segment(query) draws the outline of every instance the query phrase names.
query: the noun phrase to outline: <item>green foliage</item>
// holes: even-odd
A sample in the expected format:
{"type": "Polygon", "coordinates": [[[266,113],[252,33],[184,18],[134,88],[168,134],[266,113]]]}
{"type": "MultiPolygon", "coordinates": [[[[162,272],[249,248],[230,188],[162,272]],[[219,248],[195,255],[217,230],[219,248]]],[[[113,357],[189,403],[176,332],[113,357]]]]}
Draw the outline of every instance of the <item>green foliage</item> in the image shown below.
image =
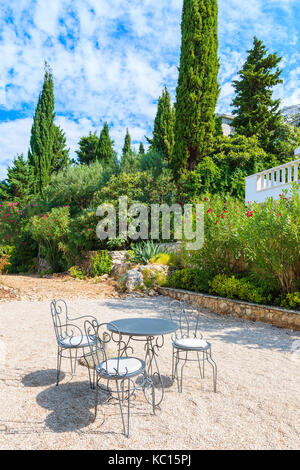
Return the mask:
{"type": "Polygon", "coordinates": [[[267,303],[270,299],[266,297],[263,289],[256,286],[246,279],[238,279],[234,276],[228,276],[221,274],[215,277],[210,283],[210,293],[216,294],[222,297],[227,297],[227,298],[243,300],[256,303],[267,303]]]}
{"type": "Polygon", "coordinates": [[[143,143],[141,142],[139,146],[139,155],[141,156],[145,154],[145,151],[143,143]]]}
{"type": "Polygon", "coordinates": [[[181,52],[178,83],[176,92],[175,119],[175,143],[171,165],[176,179],[183,169],[194,170],[196,166],[208,153],[214,138],[215,128],[215,107],[218,99],[219,89],[217,79],[219,67],[218,54],[218,34],[217,29],[218,11],[217,0],[184,0],[181,26],[182,34],[181,52]]]}
{"type": "Polygon", "coordinates": [[[152,174],[153,178],[158,178],[163,172],[166,165],[163,158],[163,155],[159,152],[155,150],[150,150],[145,154],[140,156],[138,163],[139,167],[139,168],[142,172],[146,172],[152,174]]]}
{"type": "Polygon", "coordinates": [[[81,279],[81,280],[85,279],[86,276],[83,270],[79,267],[75,265],[76,266],[72,266],[68,271],[71,276],[76,279],[81,279]]]}
{"type": "Polygon", "coordinates": [[[103,166],[103,163],[97,161],[88,165],[79,165],[75,167],[69,167],[56,175],[52,175],[50,184],[44,189],[44,197],[52,206],[70,205],[72,211],[89,207],[95,193],[109,180],[110,176],[114,173],[114,169],[108,165],[103,166]]]}
{"type": "Polygon", "coordinates": [[[145,269],[142,273],[143,277],[143,281],[145,285],[148,289],[153,289],[155,286],[155,273],[149,269],[145,269]]]}
{"type": "Polygon", "coordinates": [[[180,266],[181,262],[181,259],[179,253],[162,253],[164,252],[160,253],[150,259],[150,263],[154,263],[155,264],[172,266],[176,267],[180,266]]]}
{"type": "Polygon", "coordinates": [[[290,308],[298,310],[300,310],[300,292],[298,291],[286,295],[286,297],[282,300],[281,304],[283,307],[290,308]]]}
{"type": "Polygon", "coordinates": [[[153,138],[148,140],[150,144],[150,150],[154,150],[162,155],[164,159],[168,162],[170,161],[173,152],[174,142],[174,134],[175,112],[175,107],[171,105],[170,95],[166,87],[165,87],[162,93],[162,96],[158,98],[158,103],[157,112],[154,123],[153,138]]]}
{"type": "Polygon", "coordinates": [[[125,173],[132,174],[140,170],[140,157],[136,152],[135,150],[130,150],[125,153],[122,154],[121,159],[120,169],[121,173],[125,173]]]}
{"type": "Polygon", "coordinates": [[[33,197],[33,186],[34,178],[33,169],[31,165],[24,159],[23,154],[17,156],[14,160],[12,164],[7,170],[7,178],[5,182],[0,185],[0,200],[13,200],[19,202],[26,202],[33,197]]]}
{"type": "Polygon", "coordinates": [[[61,170],[67,167],[71,162],[69,157],[69,153],[70,149],[66,145],[66,137],[64,132],[61,127],[54,124],[54,129],[53,152],[53,160],[51,166],[51,173],[53,172],[57,173],[61,170]]]}
{"type": "Polygon", "coordinates": [[[193,172],[185,172],[181,175],[180,182],[182,186],[182,194],[185,200],[190,200],[202,193],[221,194],[226,193],[243,200],[245,191],[245,177],[267,168],[273,167],[276,161],[268,156],[264,150],[259,145],[256,137],[247,137],[239,135],[235,135],[231,137],[220,137],[215,140],[214,147],[209,156],[204,157],[193,172]]]}
{"type": "Polygon", "coordinates": [[[116,155],[113,147],[114,143],[114,141],[110,138],[108,125],[109,124],[105,123],[100,135],[98,146],[96,153],[97,158],[100,162],[104,162],[106,163],[110,162],[115,159],[116,155]]]}
{"type": "Polygon", "coordinates": [[[190,290],[196,292],[208,292],[209,286],[210,274],[206,271],[201,269],[193,268],[185,268],[175,272],[168,280],[166,284],[170,287],[179,289],[190,290]]]}
{"type": "Polygon", "coordinates": [[[44,186],[49,182],[50,176],[52,170],[54,137],[55,133],[54,126],[54,104],[53,83],[53,79],[51,71],[48,65],[45,63],[45,73],[42,91],[39,97],[32,125],[30,143],[30,148],[28,156],[30,165],[32,165],[34,173],[34,188],[36,193],[42,195],[44,186]]]}
{"type": "Polygon", "coordinates": [[[130,258],[132,262],[140,263],[146,265],[150,260],[152,258],[158,254],[160,248],[160,244],[159,243],[155,243],[151,240],[148,240],[148,241],[140,243],[133,245],[132,243],[131,249],[133,253],[131,257],[130,258]]]}
{"type": "Polygon", "coordinates": [[[278,282],[283,293],[290,293],[300,288],[300,193],[295,189],[291,197],[286,198],[283,194],[278,201],[274,201],[270,198],[262,204],[253,204],[248,206],[247,213],[248,217],[244,218],[240,228],[240,234],[239,238],[243,247],[245,259],[251,265],[251,269],[258,279],[262,279],[269,278],[278,282]]]}
{"type": "Polygon", "coordinates": [[[124,141],[124,145],[122,151],[122,155],[124,155],[130,152],[131,150],[131,138],[128,130],[127,128],[124,141]]]}
{"type": "Polygon", "coordinates": [[[266,48],[262,42],[255,37],[252,49],[248,51],[248,55],[247,59],[239,73],[239,79],[233,82],[236,94],[232,104],[234,108],[233,112],[236,116],[233,122],[233,126],[238,134],[244,135],[248,137],[257,136],[259,142],[262,148],[267,152],[273,154],[277,154],[275,142],[278,131],[282,124],[282,117],[279,109],[280,103],[280,99],[272,100],[273,89],[277,84],[282,83],[281,77],[281,70],[277,67],[281,59],[276,53],[272,54],[267,54],[266,48]]]}
{"type": "Polygon", "coordinates": [[[78,143],[79,146],[79,150],[76,150],[77,157],[79,164],[86,164],[88,165],[96,161],[97,151],[97,150],[99,143],[99,138],[96,134],[96,132],[94,133],[89,132],[89,134],[90,135],[81,137],[78,143]]]}
{"type": "Polygon", "coordinates": [[[39,243],[42,253],[50,265],[54,272],[59,272],[65,268],[68,263],[68,243],[70,231],[70,213],[68,208],[64,207],[65,208],[55,208],[49,213],[45,214],[41,217],[35,216],[31,219],[31,231],[33,239],[39,243]]]}
{"type": "Polygon", "coordinates": [[[102,250],[94,255],[91,260],[91,265],[92,263],[90,274],[93,277],[101,276],[105,274],[109,274],[111,271],[112,265],[112,261],[108,254],[107,250],[102,250]]]}

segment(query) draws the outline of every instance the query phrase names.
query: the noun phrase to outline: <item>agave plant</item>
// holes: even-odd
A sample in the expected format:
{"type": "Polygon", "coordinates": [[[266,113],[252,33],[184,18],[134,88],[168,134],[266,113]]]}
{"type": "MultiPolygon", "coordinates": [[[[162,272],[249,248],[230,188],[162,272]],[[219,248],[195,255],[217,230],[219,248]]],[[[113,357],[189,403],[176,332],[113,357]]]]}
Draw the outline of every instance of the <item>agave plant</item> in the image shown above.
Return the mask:
{"type": "Polygon", "coordinates": [[[144,242],[136,244],[131,246],[131,250],[132,252],[130,256],[131,261],[142,264],[146,265],[152,257],[156,256],[159,252],[159,251],[161,244],[159,243],[155,243],[151,240],[146,242],[144,242]]]}

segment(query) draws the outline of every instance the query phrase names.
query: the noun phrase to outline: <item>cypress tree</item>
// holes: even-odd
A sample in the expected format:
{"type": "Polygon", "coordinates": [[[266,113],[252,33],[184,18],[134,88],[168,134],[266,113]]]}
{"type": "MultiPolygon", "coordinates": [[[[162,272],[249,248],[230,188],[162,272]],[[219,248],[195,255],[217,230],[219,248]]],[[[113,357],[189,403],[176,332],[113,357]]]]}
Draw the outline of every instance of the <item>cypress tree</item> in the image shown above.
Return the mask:
{"type": "Polygon", "coordinates": [[[174,143],[174,132],[175,112],[175,108],[171,104],[170,94],[165,86],[161,96],[158,100],[157,112],[154,123],[153,138],[149,141],[151,145],[149,149],[160,152],[167,161],[170,161],[171,156],[173,151],[174,143]]]}
{"type": "Polygon", "coordinates": [[[145,153],[145,151],[143,143],[141,142],[139,146],[139,151],[138,155],[141,156],[143,156],[145,153]]]}
{"type": "Polygon", "coordinates": [[[215,127],[214,116],[219,90],[217,79],[219,67],[218,54],[218,35],[217,31],[218,13],[217,0],[184,0],[183,7],[181,28],[182,34],[181,52],[178,83],[176,94],[175,117],[175,144],[171,164],[175,178],[179,176],[180,172],[186,169],[193,170],[199,161],[207,155],[214,137],[215,127]]]}
{"type": "Polygon", "coordinates": [[[97,160],[107,163],[113,159],[115,155],[115,153],[113,147],[114,142],[111,139],[109,134],[109,130],[107,122],[106,122],[100,134],[100,136],[98,146],[96,153],[96,156],[97,160]]]}
{"type": "Polygon", "coordinates": [[[42,195],[44,186],[49,182],[53,161],[54,138],[55,134],[54,119],[55,116],[54,109],[53,79],[51,70],[47,63],[45,63],[45,70],[44,81],[41,93],[39,97],[34,117],[31,131],[30,146],[28,154],[29,163],[33,167],[34,177],[34,191],[42,195]]]}
{"type": "Polygon", "coordinates": [[[125,137],[124,141],[124,145],[122,151],[123,156],[131,151],[131,137],[129,133],[128,128],[127,128],[125,137]]]}
{"type": "Polygon", "coordinates": [[[248,57],[242,68],[238,74],[240,79],[233,82],[236,95],[232,103],[234,107],[233,114],[236,116],[233,123],[236,133],[250,137],[256,135],[262,148],[267,152],[276,153],[275,144],[277,133],[282,124],[282,117],[279,110],[280,100],[272,100],[273,91],[272,88],[283,81],[280,79],[281,71],[277,66],[282,59],[275,54],[267,54],[267,50],[263,42],[254,37],[253,48],[248,51],[248,57]]]}

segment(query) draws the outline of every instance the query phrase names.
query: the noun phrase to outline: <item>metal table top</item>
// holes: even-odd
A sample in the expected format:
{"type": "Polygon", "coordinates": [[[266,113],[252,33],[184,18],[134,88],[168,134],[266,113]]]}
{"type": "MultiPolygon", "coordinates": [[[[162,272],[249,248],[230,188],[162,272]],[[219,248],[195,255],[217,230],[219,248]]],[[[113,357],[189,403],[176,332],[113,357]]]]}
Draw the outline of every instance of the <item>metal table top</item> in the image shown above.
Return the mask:
{"type": "Polygon", "coordinates": [[[165,319],[151,318],[126,318],[118,320],[112,322],[107,325],[107,328],[111,331],[117,328],[119,333],[130,336],[160,336],[171,333],[176,331],[179,327],[177,323],[170,320],[165,319]]]}

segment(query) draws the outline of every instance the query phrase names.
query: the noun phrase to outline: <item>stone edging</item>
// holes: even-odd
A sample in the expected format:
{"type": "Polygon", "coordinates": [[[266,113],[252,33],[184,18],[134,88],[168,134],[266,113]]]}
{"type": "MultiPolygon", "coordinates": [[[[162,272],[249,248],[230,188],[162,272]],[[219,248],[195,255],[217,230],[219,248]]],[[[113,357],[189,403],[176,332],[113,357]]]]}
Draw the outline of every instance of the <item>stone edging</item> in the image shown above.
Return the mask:
{"type": "Polygon", "coordinates": [[[269,323],[278,327],[291,329],[300,331],[300,312],[277,307],[250,303],[249,302],[236,300],[205,294],[197,293],[185,290],[161,287],[156,288],[160,294],[169,296],[175,299],[180,300],[194,301],[195,302],[202,307],[215,313],[231,315],[237,317],[253,321],[259,321],[269,323]]]}

